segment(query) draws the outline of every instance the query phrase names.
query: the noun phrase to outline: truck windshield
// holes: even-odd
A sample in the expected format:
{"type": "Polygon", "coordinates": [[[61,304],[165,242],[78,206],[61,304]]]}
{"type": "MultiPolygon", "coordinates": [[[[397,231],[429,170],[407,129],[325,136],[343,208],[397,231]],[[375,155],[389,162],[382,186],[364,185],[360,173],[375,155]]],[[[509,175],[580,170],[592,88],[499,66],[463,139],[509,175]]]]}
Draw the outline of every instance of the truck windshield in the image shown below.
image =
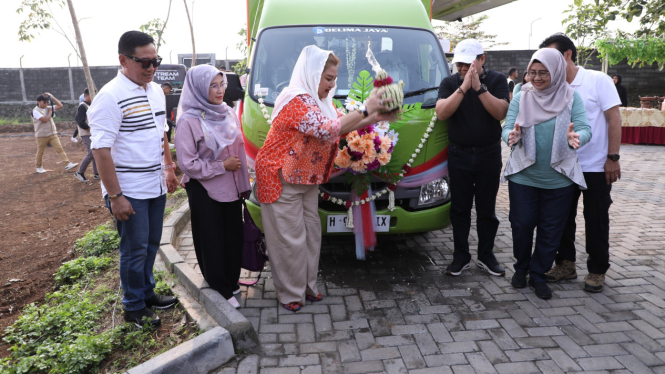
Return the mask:
{"type": "Polygon", "coordinates": [[[314,44],[323,49],[332,50],[340,60],[335,98],[344,99],[361,71],[366,70],[373,76],[375,75],[366,56],[367,50],[371,49],[381,68],[385,69],[395,82],[404,81],[405,104],[420,102],[425,106],[434,106],[437,99],[438,87],[442,79],[450,74],[444,57],[437,39],[433,33],[420,29],[355,26],[304,27],[283,27],[266,29],[260,35],[254,50],[251,80],[250,95],[256,100],[259,92],[264,99],[265,104],[272,105],[279,94],[289,83],[293,69],[302,49],[306,46],[314,44]]]}

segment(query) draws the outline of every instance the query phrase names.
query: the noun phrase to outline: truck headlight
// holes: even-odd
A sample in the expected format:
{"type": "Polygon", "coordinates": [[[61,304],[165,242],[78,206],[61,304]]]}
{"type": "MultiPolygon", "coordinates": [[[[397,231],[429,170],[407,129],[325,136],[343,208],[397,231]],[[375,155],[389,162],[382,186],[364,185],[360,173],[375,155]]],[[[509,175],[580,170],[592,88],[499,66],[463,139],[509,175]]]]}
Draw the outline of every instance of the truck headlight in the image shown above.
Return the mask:
{"type": "Polygon", "coordinates": [[[433,203],[440,200],[444,200],[448,198],[449,194],[449,185],[447,180],[442,177],[426,184],[421,186],[419,198],[418,205],[424,205],[433,203]]]}

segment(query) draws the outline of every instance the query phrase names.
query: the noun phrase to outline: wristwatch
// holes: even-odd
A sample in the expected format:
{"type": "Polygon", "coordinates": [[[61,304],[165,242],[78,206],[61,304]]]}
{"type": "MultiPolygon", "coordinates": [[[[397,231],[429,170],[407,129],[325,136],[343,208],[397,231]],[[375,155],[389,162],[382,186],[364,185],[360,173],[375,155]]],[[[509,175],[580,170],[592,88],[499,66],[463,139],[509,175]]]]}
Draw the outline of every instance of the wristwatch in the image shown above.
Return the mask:
{"type": "Polygon", "coordinates": [[[123,194],[124,193],[120,192],[114,195],[109,195],[110,200],[111,199],[115,199],[121,196],[123,196],[123,194]]]}
{"type": "Polygon", "coordinates": [[[475,92],[479,95],[488,91],[488,90],[485,84],[481,84],[480,89],[475,91],[475,92]]]}
{"type": "Polygon", "coordinates": [[[367,117],[368,115],[369,117],[369,114],[367,110],[365,108],[361,113],[363,119],[367,117]]]}
{"type": "Polygon", "coordinates": [[[619,161],[620,157],[620,155],[618,154],[609,154],[608,153],[607,158],[614,162],[619,161]]]}

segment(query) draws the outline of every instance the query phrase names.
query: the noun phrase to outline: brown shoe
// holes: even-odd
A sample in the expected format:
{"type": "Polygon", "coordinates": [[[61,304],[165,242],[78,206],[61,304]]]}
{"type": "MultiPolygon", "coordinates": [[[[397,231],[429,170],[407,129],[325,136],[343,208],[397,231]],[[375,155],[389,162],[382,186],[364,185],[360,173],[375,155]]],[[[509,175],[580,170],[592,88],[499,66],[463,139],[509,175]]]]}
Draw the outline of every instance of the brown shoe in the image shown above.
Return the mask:
{"type": "Polygon", "coordinates": [[[573,279],[577,278],[577,275],[574,262],[566,260],[563,260],[561,264],[557,264],[549,271],[545,273],[547,282],[558,282],[565,279],[573,279]]]}
{"type": "Polygon", "coordinates": [[[590,273],[585,277],[584,290],[593,293],[598,293],[602,291],[604,287],[605,274],[598,274],[590,273]]]}

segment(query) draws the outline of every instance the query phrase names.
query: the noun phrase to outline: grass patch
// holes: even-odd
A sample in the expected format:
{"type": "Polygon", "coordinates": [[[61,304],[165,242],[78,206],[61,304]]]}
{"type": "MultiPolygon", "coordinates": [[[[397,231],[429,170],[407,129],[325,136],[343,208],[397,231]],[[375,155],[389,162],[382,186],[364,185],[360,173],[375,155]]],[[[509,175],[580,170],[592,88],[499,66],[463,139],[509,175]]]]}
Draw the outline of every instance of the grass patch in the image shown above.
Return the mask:
{"type": "Polygon", "coordinates": [[[0,126],[5,125],[29,124],[33,124],[29,117],[13,117],[15,118],[0,117],[0,126]]]}
{"type": "MultiPolygon", "coordinates": [[[[187,320],[184,310],[178,307],[162,311],[156,311],[163,323],[158,327],[147,326],[139,330],[131,323],[123,323],[119,273],[119,257],[116,249],[119,242],[109,225],[100,225],[77,241],[76,248],[81,257],[63,264],[55,274],[58,289],[48,294],[41,305],[32,304],[26,307],[17,321],[5,331],[3,340],[10,345],[10,357],[0,360],[0,374],[48,373],[65,373],[72,374],[98,372],[107,373],[120,373],[170,349],[184,341],[192,338],[199,334],[197,327],[187,320]]],[[[155,291],[161,294],[172,294],[171,288],[175,282],[173,276],[166,272],[155,271],[155,279],[157,286],[155,291]]]]}
{"type": "Polygon", "coordinates": [[[111,223],[107,223],[98,226],[94,229],[86,234],[83,238],[77,240],[75,244],[75,251],[85,256],[102,256],[110,253],[119,246],[120,238],[117,232],[111,223]]]}
{"type": "Polygon", "coordinates": [[[169,216],[172,212],[178,208],[183,201],[187,199],[187,194],[185,188],[179,187],[175,192],[167,194],[167,198],[169,207],[165,209],[164,213],[164,217],[169,216]]]}

